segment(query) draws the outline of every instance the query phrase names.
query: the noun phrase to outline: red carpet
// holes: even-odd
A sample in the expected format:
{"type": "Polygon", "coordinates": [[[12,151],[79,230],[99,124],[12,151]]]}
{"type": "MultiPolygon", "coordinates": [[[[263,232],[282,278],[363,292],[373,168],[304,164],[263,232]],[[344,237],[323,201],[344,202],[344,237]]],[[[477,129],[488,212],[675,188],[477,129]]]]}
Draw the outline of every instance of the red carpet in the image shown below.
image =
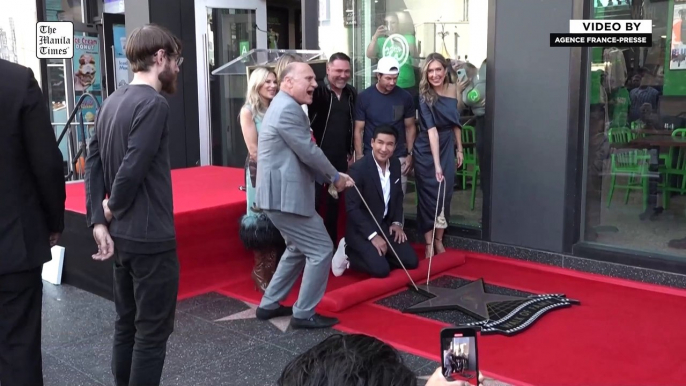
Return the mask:
{"type": "MultiPolygon", "coordinates": [[[[174,210],[180,266],[180,278],[179,299],[198,295],[235,281],[240,281],[248,276],[252,266],[251,255],[243,247],[238,237],[239,219],[246,211],[245,192],[238,190],[244,182],[243,169],[208,166],[173,170],[172,177],[174,200],[174,210]]],[[[72,211],[85,214],[85,191],[83,183],[68,183],[66,209],[72,211]]]]}
{"type": "MultiPolygon", "coordinates": [[[[686,315],[686,291],[637,283],[509,259],[475,254],[466,255],[457,251],[450,251],[434,260],[432,270],[435,277],[442,273],[469,279],[484,278],[487,283],[535,293],[561,293],[581,301],[582,305],[554,311],[544,316],[525,332],[513,337],[494,335],[481,337],[479,346],[480,365],[484,372],[513,385],[686,385],[686,369],[682,359],[686,349],[686,331],[681,324],[686,315]]],[[[243,169],[200,167],[172,171],[179,259],[181,264],[180,299],[215,291],[256,304],[261,296],[255,291],[249,275],[252,265],[252,255],[244,249],[238,238],[239,219],[245,212],[245,193],[237,188],[243,184],[243,169]]],[[[328,290],[318,309],[324,313],[337,315],[342,321],[339,328],[344,331],[374,335],[404,350],[435,360],[439,358],[438,335],[444,324],[421,316],[404,314],[372,303],[404,289],[407,280],[402,271],[395,270],[387,279],[372,279],[350,272],[329,281],[328,290]]],[[[82,182],[67,186],[67,210],[85,213],[85,194],[82,182]]],[[[413,275],[416,280],[425,277],[427,261],[423,261],[413,275]]],[[[287,301],[293,302],[300,288],[296,287],[287,301]]]]}
{"type": "MultiPolygon", "coordinates": [[[[380,279],[375,279],[365,275],[350,271],[339,277],[330,276],[326,293],[317,310],[326,314],[332,314],[343,311],[358,304],[407,286],[408,280],[404,271],[396,269],[392,271],[388,278],[380,279]]],[[[216,291],[231,297],[258,304],[262,295],[256,291],[249,277],[239,282],[234,282],[216,291]]],[[[465,256],[462,252],[451,251],[433,259],[432,272],[436,275],[465,263],[465,256]]],[[[419,282],[427,277],[428,265],[428,260],[423,260],[417,269],[409,271],[414,281],[419,282]]],[[[285,303],[291,305],[295,302],[300,286],[300,280],[298,280],[285,303]]]]}
{"type": "MultiPolygon", "coordinates": [[[[174,209],[180,267],[179,300],[217,290],[230,296],[248,301],[258,302],[262,295],[254,287],[250,274],[253,265],[252,254],[244,248],[239,238],[239,219],[246,211],[245,192],[238,189],[244,182],[243,169],[208,166],[173,170],[172,177],[174,200],[174,209]]],[[[382,280],[350,272],[339,278],[331,277],[326,295],[319,306],[323,312],[338,312],[372,298],[392,291],[405,285],[407,280],[403,271],[392,272],[389,278],[382,280]]],[[[67,185],[67,210],[85,214],[85,190],[82,182],[67,185]]],[[[435,260],[431,271],[438,273],[464,263],[464,255],[457,252],[435,260]]],[[[414,280],[427,276],[427,267],[423,265],[412,273],[414,280]]],[[[339,223],[339,235],[344,234],[345,214],[342,210],[339,223]]],[[[290,301],[294,302],[300,284],[293,288],[290,301]]]]}
{"type": "MultiPolygon", "coordinates": [[[[484,372],[501,380],[517,385],[686,385],[686,368],[683,364],[683,356],[686,351],[686,333],[681,322],[686,316],[686,291],[632,282],[496,257],[469,254],[465,264],[444,273],[472,280],[484,278],[487,283],[535,293],[563,293],[571,298],[580,300],[582,305],[550,312],[537,321],[531,328],[518,335],[511,337],[496,335],[482,336],[479,342],[480,367],[484,372]]],[[[338,314],[342,322],[339,328],[344,331],[373,335],[402,349],[438,361],[439,357],[439,332],[446,324],[416,315],[404,314],[372,303],[379,299],[373,299],[338,314]]]]}

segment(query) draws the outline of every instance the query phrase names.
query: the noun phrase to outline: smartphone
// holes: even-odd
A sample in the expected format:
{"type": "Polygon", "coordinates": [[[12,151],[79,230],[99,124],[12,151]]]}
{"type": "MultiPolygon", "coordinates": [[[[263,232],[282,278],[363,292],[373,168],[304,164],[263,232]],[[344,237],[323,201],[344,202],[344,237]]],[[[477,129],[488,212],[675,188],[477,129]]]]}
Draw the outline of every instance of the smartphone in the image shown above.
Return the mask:
{"type": "Polygon", "coordinates": [[[463,328],[449,327],[442,330],[440,334],[441,350],[441,359],[443,375],[450,381],[464,381],[471,385],[478,386],[478,378],[479,370],[478,366],[477,337],[477,329],[471,328],[463,328]]]}
{"type": "Polygon", "coordinates": [[[463,68],[461,68],[456,71],[458,81],[461,82],[466,78],[466,70],[463,68]]]}

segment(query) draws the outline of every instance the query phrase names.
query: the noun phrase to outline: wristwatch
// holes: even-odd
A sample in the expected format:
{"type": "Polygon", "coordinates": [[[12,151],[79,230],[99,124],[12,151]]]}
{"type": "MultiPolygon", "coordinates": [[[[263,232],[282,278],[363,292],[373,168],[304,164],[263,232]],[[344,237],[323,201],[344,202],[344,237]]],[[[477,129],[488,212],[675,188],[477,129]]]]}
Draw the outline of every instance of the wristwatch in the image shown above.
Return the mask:
{"type": "Polygon", "coordinates": [[[402,230],[404,227],[404,225],[402,223],[398,222],[393,222],[392,225],[394,225],[399,226],[402,230]]]}
{"type": "Polygon", "coordinates": [[[408,152],[408,156],[412,156],[413,154],[413,150],[409,150],[408,152]]]}

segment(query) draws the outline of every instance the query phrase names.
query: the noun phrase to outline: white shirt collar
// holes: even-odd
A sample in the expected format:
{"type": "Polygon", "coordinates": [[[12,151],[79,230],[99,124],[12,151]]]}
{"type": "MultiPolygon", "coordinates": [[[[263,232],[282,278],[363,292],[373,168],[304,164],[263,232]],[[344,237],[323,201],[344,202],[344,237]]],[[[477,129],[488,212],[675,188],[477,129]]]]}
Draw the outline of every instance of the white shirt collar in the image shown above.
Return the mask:
{"type": "Polygon", "coordinates": [[[372,152],[372,156],[377,167],[380,173],[387,174],[390,172],[390,159],[386,161],[385,170],[381,167],[374,156],[373,150],[372,152]]]}

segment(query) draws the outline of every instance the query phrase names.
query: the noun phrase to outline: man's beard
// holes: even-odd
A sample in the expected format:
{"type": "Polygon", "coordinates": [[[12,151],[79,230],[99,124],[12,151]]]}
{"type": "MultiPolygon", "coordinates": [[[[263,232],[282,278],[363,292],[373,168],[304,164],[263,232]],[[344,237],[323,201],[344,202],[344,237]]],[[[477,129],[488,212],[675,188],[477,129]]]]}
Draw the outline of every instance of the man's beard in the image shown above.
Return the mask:
{"type": "Polygon", "coordinates": [[[168,64],[163,71],[158,75],[158,79],[161,81],[162,91],[168,94],[174,94],[176,91],[176,87],[177,75],[171,69],[168,64]]]}

